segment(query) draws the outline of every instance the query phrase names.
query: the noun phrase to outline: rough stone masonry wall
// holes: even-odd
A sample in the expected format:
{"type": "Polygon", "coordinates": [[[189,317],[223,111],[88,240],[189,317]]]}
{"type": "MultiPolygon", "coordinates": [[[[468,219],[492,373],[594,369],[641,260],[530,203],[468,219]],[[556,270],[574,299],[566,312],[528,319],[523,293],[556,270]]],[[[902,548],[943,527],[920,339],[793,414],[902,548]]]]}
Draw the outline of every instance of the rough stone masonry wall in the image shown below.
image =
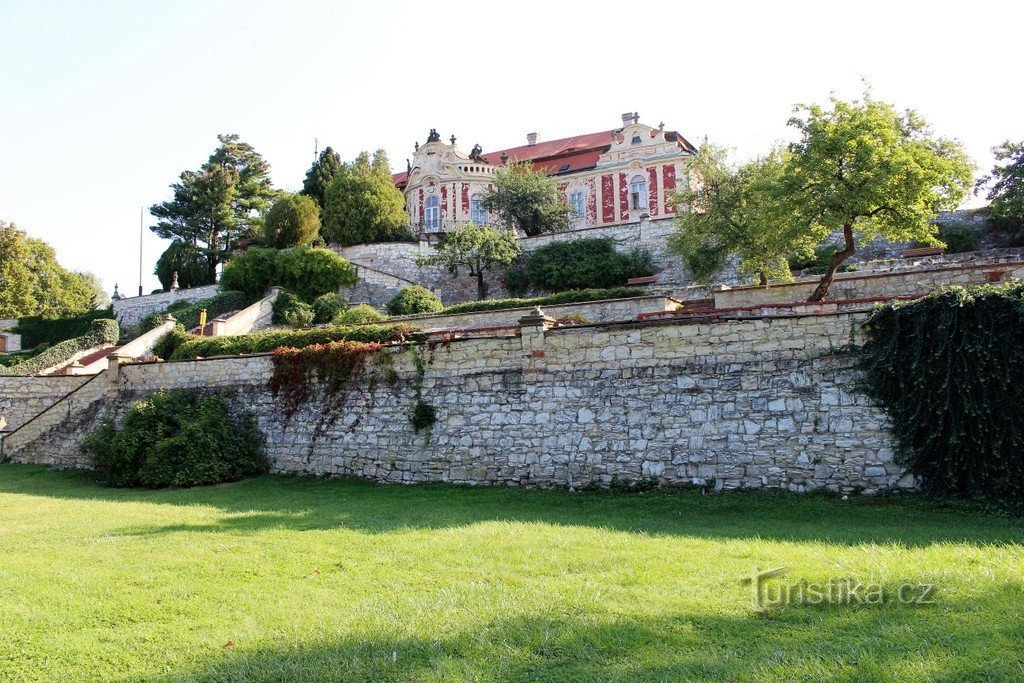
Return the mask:
{"type": "Polygon", "coordinates": [[[144,318],[153,313],[163,312],[170,304],[183,301],[190,303],[213,297],[219,292],[219,285],[208,285],[194,288],[174,290],[167,292],[115,300],[112,305],[115,318],[122,327],[137,324],[144,318]]]}
{"type": "Polygon", "coordinates": [[[0,376],[0,416],[6,420],[7,425],[4,429],[8,431],[16,429],[30,419],[48,408],[61,398],[84,383],[87,378],[75,376],[43,376],[39,377],[17,376],[0,376]]]}
{"type": "Polygon", "coordinates": [[[314,401],[302,407],[285,426],[281,403],[266,389],[272,366],[269,355],[125,366],[110,386],[118,390],[87,410],[88,421],[70,414],[14,451],[15,460],[78,467],[77,440],[87,424],[105,409],[123,413],[129,402],[161,388],[190,387],[205,391],[231,389],[240,408],[254,411],[267,440],[267,450],[274,472],[354,475],[384,482],[442,481],[533,486],[609,484],[650,479],[663,484],[698,484],[723,488],[752,487],[875,491],[914,483],[894,462],[884,414],[853,392],[849,361],[829,355],[831,349],[850,342],[853,316],[843,314],[699,324],[625,324],[540,331],[527,326],[521,336],[464,340],[436,349],[426,371],[422,397],[437,408],[438,420],[428,433],[415,433],[409,421],[413,403],[411,351],[395,352],[400,384],[351,395],[336,422],[322,425],[322,402],[314,401]]]}

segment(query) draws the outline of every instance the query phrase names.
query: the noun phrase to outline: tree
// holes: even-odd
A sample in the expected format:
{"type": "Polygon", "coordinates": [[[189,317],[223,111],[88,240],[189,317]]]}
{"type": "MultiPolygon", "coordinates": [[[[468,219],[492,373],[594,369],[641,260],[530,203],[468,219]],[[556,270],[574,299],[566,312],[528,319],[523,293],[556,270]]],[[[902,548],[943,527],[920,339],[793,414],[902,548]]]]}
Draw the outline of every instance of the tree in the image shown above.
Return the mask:
{"type": "Polygon", "coordinates": [[[779,182],[788,159],[786,154],[777,150],[764,157],[736,167],[728,165],[726,150],[706,142],[690,162],[692,185],[674,194],[674,202],[683,209],[676,218],[677,227],[669,237],[669,247],[683,258],[698,282],[707,282],[723,269],[731,255],[739,257],[739,272],[757,277],[763,286],[770,279],[787,279],[791,277],[787,259],[793,254],[813,248],[813,238],[800,219],[792,202],[784,202],[779,189],[779,182]]]}
{"type": "Polygon", "coordinates": [[[326,204],[326,193],[341,167],[340,155],[328,145],[321,153],[307,172],[303,185],[302,194],[310,197],[317,203],[322,213],[326,204]]]}
{"type": "Polygon", "coordinates": [[[8,318],[34,316],[52,318],[83,313],[93,308],[95,294],[92,285],[82,276],[64,269],[57,261],[53,248],[41,240],[31,238],[13,224],[0,221],[0,317],[8,318]]]}
{"type": "Polygon", "coordinates": [[[184,171],[179,177],[179,182],[171,185],[173,196],[172,200],[151,206],[150,212],[159,222],[150,228],[162,238],[176,239],[202,250],[206,257],[209,280],[215,281],[217,265],[227,260],[240,239],[255,237],[262,224],[262,217],[276,193],[269,178],[269,166],[251,146],[239,141],[237,134],[218,135],[220,145],[198,171],[184,171]]]}
{"type": "Polygon", "coordinates": [[[467,268],[469,276],[477,278],[478,300],[487,299],[488,288],[484,278],[486,272],[493,269],[499,269],[511,263],[522,252],[518,242],[512,234],[495,229],[468,224],[458,227],[447,233],[443,241],[436,245],[437,254],[419,259],[419,265],[443,265],[453,276],[463,267],[467,268]]]}
{"type": "Polygon", "coordinates": [[[169,291],[173,281],[175,272],[178,276],[178,285],[182,288],[189,288],[213,284],[205,252],[195,246],[179,240],[174,240],[161,255],[156,263],[155,272],[165,292],[169,291]]]}
{"type": "Polygon", "coordinates": [[[264,221],[262,240],[263,244],[280,249],[311,244],[317,236],[320,230],[319,206],[311,197],[300,194],[282,195],[268,211],[264,221]]]}
{"type": "Polygon", "coordinates": [[[564,230],[568,226],[571,210],[561,199],[555,180],[534,170],[529,162],[512,162],[499,169],[495,177],[494,188],[484,193],[480,204],[486,211],[495,213],[503,224],[510,228],[520,230],[528,236],[532,236],[564,230]]]}
{"type": "Polygon", "coordinates": [[[100,279],[94,273],[88,272],[76,272],[75,274],[89,289],[91,293],[91,308],[97,310],[104,309],[111,305],[111,300],[100,279]]]}
{"type": "Polygon", "coordinates": [[[865,240],[880,236],[892,241],[916,240],[935,244],[936,227],[931,221],[938,211],[957,207],[972,184],[972,165],[958,142],[933,137],[924,120],[913,111],[899,112],[890,104],[873,100],[866,92],[863,101],[846,102],[833,97],[829,108],[816,105],[797,106],[798,115],[788,122],[800,132],[800,140],[790,146],[791,159],[787,164],[775,199],[785,205],[798,205],[801,218],[819,243],[836,231],[843,233],[844,247],[836,252],[809,301],[823,300],[841,263],[856,253],[855,233],[865,240]]]}
{"type": "Polygon", "coordinates": [[[327,190],[322,220],[322,232],[325,240],[346,246],[367,243],[413,239],[408,227],[408,216],[404,207],[404,195],[394,185],[387,157],[383,150],[377,150],[371,159],[369,153],[363,152],[352,162],[341,166],[327,190]]]}
{"type": "Polygon", "coordinates": [[[981,178],[976,186],[979,190],[987,186],[991,186],[986,198],[991,202],[988,217],[1000,226],[1024,238],[1024,141],[1016,143],[1007,141],[992,150],[998,162],[993,169],[992,173],[981,178]]]}

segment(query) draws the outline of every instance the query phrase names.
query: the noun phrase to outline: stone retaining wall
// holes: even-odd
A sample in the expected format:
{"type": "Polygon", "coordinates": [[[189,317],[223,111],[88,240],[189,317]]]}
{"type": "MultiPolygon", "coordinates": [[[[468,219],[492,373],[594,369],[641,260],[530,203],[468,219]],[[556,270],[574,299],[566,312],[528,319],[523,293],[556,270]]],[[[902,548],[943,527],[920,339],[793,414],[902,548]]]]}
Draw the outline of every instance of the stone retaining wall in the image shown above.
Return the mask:
{"type": "Polygon", "coordinates": [[[188,302],[194,302],[213,297],[219,292],[219,285],[208,285],[194,288],[174,290],[166,292],[116,300],[112,302],[114,316],[122,327],[133,325],[138,323],[149,314],[163,312],[170,304],[181,301],[188,302]]]}
{"type": "Polygon", "coordinates": [[[44,411],[70,392],[83,384],[88,378],[75,376],[0,376],[0,416],[6,420],[6,431],[14,430],[36,415],[44,411]]]}
{"type": "Polygon", "coordinates": [[[424,400],[437,408],[438,422],[426,433],[415,433],[409,421],[413,405],[414,350],[394,350],[398,386],[378,385],[374,391],[351,392],[336,421],[323,421],[323,403],[315,400],[302,407],[285,426],[282,404],[266,388],[273,364],[269,355],[133,365],[111,370],[96,378],[76,410],[60,409],[54,419],[40,420],[34,434],[15,439],[7,455],[19,461],[81,467],[76,442],[102,411],[122,414],[130,402],[162,388],[189,387],[204,391],[231,390],[239,408],[255,411],[274,472],[354,475],[384,482],[442,481],[533,486],[581,486],[653,480],[663,484],[695,484],[718,488],[759,487],[796,490],[873,491],[914,484],[893,461],[885,415],[853,392],[849,361],[828,354],[850,341],[855,315],[840,314],[695,324],[676,321],[551,329],[526,327],[521,335],[461,340],[430,352],[422,389],[424,400]]]}

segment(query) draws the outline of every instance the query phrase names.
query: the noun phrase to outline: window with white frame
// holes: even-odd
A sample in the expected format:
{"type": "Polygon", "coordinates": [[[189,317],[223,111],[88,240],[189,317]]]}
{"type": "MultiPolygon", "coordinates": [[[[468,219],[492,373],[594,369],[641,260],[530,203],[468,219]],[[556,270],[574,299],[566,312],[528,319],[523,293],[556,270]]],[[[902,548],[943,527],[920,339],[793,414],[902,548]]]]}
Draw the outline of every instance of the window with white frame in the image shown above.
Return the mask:
{"type": "Polygon", "coordinates": [[[584,193],[580,191],[570,193],[570,204],[572,212],[572,216],[575,218],[579,218],[584,216],[584,208],[585,204],[584,193]]]}
{"type": "Polygon", "coordinates": [[[471,198],[471,218],[472,222],[478,225],[486,225],[488,222],[488,213],[482,206],[482,196],[479,194],[474,194],[471,198]]]}
{"type": "Polygon", "coordinates": [[[426,199],[424,208],[423,225],[425,231],[436,231],[440,228],[439,198],[435,195],[431,195],[426,199]]]}
{"type": "Polygon", "coordinates": [[[644,176],[638,175],[632,178],[630,182],[630,203],[631,209],[636,210],[647,209],[648,205],[647,182],[644,176]]]}

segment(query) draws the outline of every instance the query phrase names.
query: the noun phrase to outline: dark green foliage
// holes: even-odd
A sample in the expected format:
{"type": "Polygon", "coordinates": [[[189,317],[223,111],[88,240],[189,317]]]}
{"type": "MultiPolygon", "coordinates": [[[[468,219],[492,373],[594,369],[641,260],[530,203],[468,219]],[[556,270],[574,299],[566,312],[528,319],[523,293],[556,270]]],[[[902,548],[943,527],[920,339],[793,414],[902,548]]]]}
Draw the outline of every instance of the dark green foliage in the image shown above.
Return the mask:
{"type": "Polygon", "coordinates": [[[532,252],[527,258],[527,272],[530,285],[537,289],[557,292],[574,289],[614,287],[624,285],[629,278],[653,275],[652,257],[646,250],[635,250],[627,254],[618,254],[610,238],[586,238],[563,242],[554,242],[532,252]]]}
{"type": "Polygon", "coordinates": [[[348,308],[348,303],[339,294],[331,292],[318,297],[311,303],[314,314],[313,324],[325,324],[329,323],[340,313],[344,311],[348,308]]]}
{"type": "Polygon", "coordinates": [[[395,187],[388,160],[383,150],[378,150],[372,157],[366,152],[361,153],[354,162],[344,164],[338,169],[326,191],[322,216],[322,234],[326,241],[347,246],[355,244],[395,241],[410,241],[414,239],[408,225],[409,221],[402,192],[395,187]]]}
{"type": "Polygon", "coordinates": [[[273,315],[272,322],[276,325],[285,325],[293,327],[308,327],[313,324],[314,314],[313,308],[296,295],[287,291],[281,291],[273,304],[273,315]]]}
{"type": "Polygon", "coordinates": [[[82,451],[92,457],[96,472],[107,485],[122,487],[187,487],[231,481],[266,472],[268,468],[263,452],[263,438],[251,414],[230,410],[224,398],[217,395],[202,396],[192,391],[175,390],[157,393],[132,407],[119,429],[110,419],[106,419],[82,441],[82,451]]]}
{"type": "Polygon", "coordinates": [[[388,317],[371,306],[367,304],[359,304],[339,313],[332,319],[331,324],[336,326],[357,325],[357,324],[383,322],[388,317]]]}
{"type": "Polygon", "coordinates": [[[225,266],[220,283],[226,289],[238,289],[256,298],[260,297],[272,286],[277,285],[294,292],[304,300],[310,301],[323,294],[337,292],[341,287],[355,285],[357,278],[348,261],[330,249],[301,246],[284,250],[253,248],[234,258],[225,266]]]}
{"type": "Polygon", "coordinates": [[[12,368],[38,355],[50,347],[46,343],[28,351],[21,351],[8,354],[0,354],[0,367],[8,368],[12,368]]]}
{"type": "Polygon", "coordinates": [[[403,289],[387,303],[388,314],[394,316],[436,313],[442,311],[444,307],[439,298],[430,290],[421,286],[410,286],[403,289]]]}
{"type": "Polygon", "coordinates": [[[341,167],[340,155],[328,145],[320,154],[307,173],[303,185],[302,194],[311,197],[317,204],[322,212],[325,205],[326,190],[334,179],[341,167]]]}
{"type": "Polygon", "coordinates": [[[311,244],[318,235],[320,228],[319,207],[313,198],[299,194],[281,196],[269,210],[264,221],[262,241],[266,246],[282,249],[311,244]]]}
{"type": "Polygon", "coordinates": [[[191,330],[200,324],[201,312],[204,308],[207,312],[207,323],[215,318],[224,314],[243,309],[252,303],[253,299],[238,291],[224,291],[212,297],[182,306],[180,301],[171,305],[165,312],[152,314],[144,318],[140,323],[142,333],[163,324],[166,314],[170,313],[185,330],[191,330]]]}
{"type": "Polygon", "coordinates": [[[60,364],[70,360],[75,353],[105,344],[115,344],[119,337],[119,327],[117,322],[112,319],[103,318],[92,321],[89,332],[82,336],[60,342],[48,348],[44,351],[11,367],[0,367],[0,375],[30,375],[60,364]]]}
{"type": "Polygon", "coordinates": [[[410,420],[417,432],[424,429],[428,429],[437,422],[436,408],[421,399],[415,403],[410,420]]]}
{"type": "Polygon", "coordinates": [[[472,301],[453,305],[445,308],[443,313],[463,313],[467,312],[501,310],[520,307],[554,305],[622,298],[632,298],[650,295],[647,290],[633,287],[619,287],[621,288],[576,290],[563,292],[542,297],[524,299],[520,298],[513,298],[494,300],[472,301]]]}
{"type": "Polygon", "coordinates": [[[963,225],[947,225],[939,224],[938,238],[946,244],[946,252],[952,254],[959,253],[972,252],[978,249],[979,240],[978,235],[975,231],[968,227],[963,225]]]}
{"type": "Polygon", "coordinates": [[[992,173],[980,179],[977,184],[977,189],[990,188],[987,197],[991,202],[989,209],[989,219],[997,229],[1008,233],[1019,241],[1024,239],[1024,141],[1014,143],[1008,140],[993,149],[993,153],[998,163],[994,167],[992,173]]]}
{"type": "MultiPolygon", "coordinates": [[[[814,253],[794,256],[789,259],[789,266],[792,271],[801,270],[804,275],[816,275],[825,273],[838,249],[835,245],[822,245],[814,249],[814,253]]],[[[838,268],[838,272],[851,272],[856,270],[856,266],[852,264],[843,264],[838,268]]]]}
{"type": "Polygon", "coordinates": [[[49,319],[36,316],[20,318],[16,327],[12,330],[22,336],[22,348],[29,349],[41,344],[55,344],[70,339],[86,335],[93,327],[92,322],[99,319],[114,319],[111,307],[105,309],[92,311],[73,316],[56,319],[49,319]]]}
{"type": "Polygon", "coordinates": [[[183,344],[194,337],[188,334],[183,326],[179,324],[174,326],[171,330],[158,340],[153,349],[153,354],[164,360],[169,360],[172,356],[175,350],[183,344]]]}
{"type": "Polygon", "coordinates": [[[1021,418],[1024,400],[1024,284],[1017,282],[999,286],[955,287],[910,303],[891,304],[877,310],[866,323],[867,340],[861,355],[865,391],[886,409],[892,420],[899,461],[922,478],[924,488],[933,494],[959,496],[1019,504],[1024,501],[1024,422],[1021,418]]]}
{"type": "Polygon", "coordinates": [[[212,337],[194,337],[176,349],[172,356],[172,360],[244,354],[268,353],[282,347],[299,348],[338,341],[373,342],[384,344],[399,341],[421,341],[426,337],[414,327],[406,325],[369,325],[329,327],[290,331],[272,331],[236,336],[212,337]]]}
{"type": "Polygon", "coordinates": [[[175,239],[157,260],[155,271],[164,291],[169,291],[171,287],[174,273],[178,272],[178,285],[182,288],[188,288],[208,285],[214,282],[209,269],[206,252],[192,245],[175,239]]]}
{"type": "Polygon", "coordinates": [[[505,283],[505,287],[510,294],[514,296],[523,296],[530,290],[529,269],[529,254],[520,254],[511,262],[506,267],[503,272],[505,283]]]}

